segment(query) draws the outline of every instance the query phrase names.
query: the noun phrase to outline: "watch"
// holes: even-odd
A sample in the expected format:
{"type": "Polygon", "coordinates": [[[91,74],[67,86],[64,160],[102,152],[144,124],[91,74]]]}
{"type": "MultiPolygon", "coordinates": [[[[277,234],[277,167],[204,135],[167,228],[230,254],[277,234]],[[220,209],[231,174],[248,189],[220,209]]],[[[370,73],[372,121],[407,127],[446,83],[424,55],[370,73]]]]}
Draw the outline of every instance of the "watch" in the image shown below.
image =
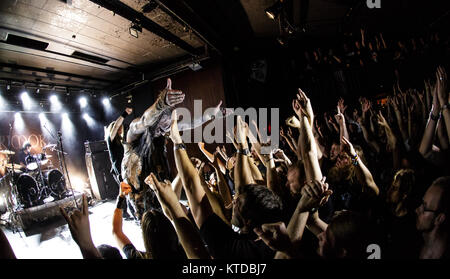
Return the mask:
{"type": "Polygon", "coordinates": [[[179,143],[181,144],[175,144],[174,146],[174,150],[180,150],[178,149],[186,150],[186,147],[184,143],[179,143]]]}

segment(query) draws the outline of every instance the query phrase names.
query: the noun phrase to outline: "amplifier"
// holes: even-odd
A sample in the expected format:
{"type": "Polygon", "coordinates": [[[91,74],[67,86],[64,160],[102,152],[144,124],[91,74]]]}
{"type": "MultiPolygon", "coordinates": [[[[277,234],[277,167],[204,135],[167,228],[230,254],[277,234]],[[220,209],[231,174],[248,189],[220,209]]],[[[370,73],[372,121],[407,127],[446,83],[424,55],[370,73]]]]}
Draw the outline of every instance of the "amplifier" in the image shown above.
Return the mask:
{"type": "Polygon", "coordinates": [[[104,152],[104,151],[108,152],[108,149],[106,141],[102,140],[100,141],[93,141],[89,142],[87,141],[84,143],[86,151],[86,153],[93,153],[104,152]]]}

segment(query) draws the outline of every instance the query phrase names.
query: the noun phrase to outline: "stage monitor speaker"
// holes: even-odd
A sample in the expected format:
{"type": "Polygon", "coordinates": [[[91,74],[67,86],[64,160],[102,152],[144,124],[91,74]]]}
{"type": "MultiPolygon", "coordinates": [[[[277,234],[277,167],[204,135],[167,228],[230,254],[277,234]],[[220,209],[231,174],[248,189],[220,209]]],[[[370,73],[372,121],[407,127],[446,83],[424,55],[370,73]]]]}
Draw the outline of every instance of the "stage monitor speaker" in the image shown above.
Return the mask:
{"type": "Polygon", "coordinates": [[[95,198],[99,200],[110,199],[116,199],[119,193],[119,187],[113,177],[111,173],[111,164],[108,151],[104,140],[99,142],[85,142],[86,152],[85,156],[87,169],[90,181],[91,187],[93,193],[95,198]]]}
{"type": "Polygon", "coordinates": [[[60,212],[59,207],[75,209],[75,199],[79,210],[82,204],[82,193],[74,192],[74,195],[65,198],[61,200],[54,201],[37,206],[20,210],[14,213],[15,218],[11,218],[16,222],[17,226],[22,228],[23,231],[27,237],[32,235],[44,233],[51,229],[54,229],[67,224],[60,212]]]}

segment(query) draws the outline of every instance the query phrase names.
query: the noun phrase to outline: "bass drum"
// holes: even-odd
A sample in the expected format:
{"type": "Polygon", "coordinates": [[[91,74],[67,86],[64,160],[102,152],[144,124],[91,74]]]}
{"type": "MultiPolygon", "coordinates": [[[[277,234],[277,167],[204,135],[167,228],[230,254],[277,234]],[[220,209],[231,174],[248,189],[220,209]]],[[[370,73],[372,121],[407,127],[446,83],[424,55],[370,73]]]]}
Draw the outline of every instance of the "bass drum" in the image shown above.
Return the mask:
{"type": "Polygon", "coordinates": [[[23,204],[25,208],[31,207],[43,203],[40,199],[40,190],[38,184],[35,179],[31,176],[27,174],[21,174],[17,180],[17,189],[21,203],[23,204]]]}
{"type": "Polygon", "coordinates": [[[44,175],[46,180],[47,184],[51,191],[50,195],[56,199],[61,199],[64,195],[66,191],[66,186],[65,179],[63,175],[60,171],[56,169],[51,169],[53,170],[46,171],[44,175]]]}

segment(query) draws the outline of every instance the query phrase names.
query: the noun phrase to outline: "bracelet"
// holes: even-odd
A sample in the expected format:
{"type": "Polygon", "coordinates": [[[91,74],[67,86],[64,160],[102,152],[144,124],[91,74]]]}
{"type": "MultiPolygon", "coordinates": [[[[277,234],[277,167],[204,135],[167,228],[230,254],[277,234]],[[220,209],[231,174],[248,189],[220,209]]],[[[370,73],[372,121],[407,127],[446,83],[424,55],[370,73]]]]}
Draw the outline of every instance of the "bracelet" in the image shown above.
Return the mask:
{"type": "Polygon", "coordinates": [[[238,149],[237,152],[239,154],[247,155],[251,153],[250,152],[248,148],[243,148],[245,149],[238,149]]]}
{"type": "Polygon", "coordinates": [[[121,117],[126,118],[128,115],[127,111],[124,111],[121,115],[121,117]]]}
{"type": "Polygon", "coordinates": [[[440,118],[441,114],[440,113],[436,115],[433,115],[431,111],[429,116],[431,120],[438,121],[440,118]]]}
{"type": "Polygon", "coordinates": [[[186,150],[186,147],[184,143],[179,143],[181,144],[175,144],[174,146],[174,150],[186,150]]]}
{"type": "Polygon", "coordinates": [[[358,165],[358,160],[359,158],[357,154],[353,157],[352,158],[352,164],[356,166],[358,165]]]}
{"type": "Polygon", "coordinates": [[[119,195],[116,202],[116,208],[118,209],[122,209],[124,201],[125,201],[125,198],[124,197],[119,195]]]}
{"type": "Polygon", "coordinates": [[[450,102],[449,104],[443,105],[441,109],[441,113],[444,109],[449,109],[450,107],[450,102]]]}

